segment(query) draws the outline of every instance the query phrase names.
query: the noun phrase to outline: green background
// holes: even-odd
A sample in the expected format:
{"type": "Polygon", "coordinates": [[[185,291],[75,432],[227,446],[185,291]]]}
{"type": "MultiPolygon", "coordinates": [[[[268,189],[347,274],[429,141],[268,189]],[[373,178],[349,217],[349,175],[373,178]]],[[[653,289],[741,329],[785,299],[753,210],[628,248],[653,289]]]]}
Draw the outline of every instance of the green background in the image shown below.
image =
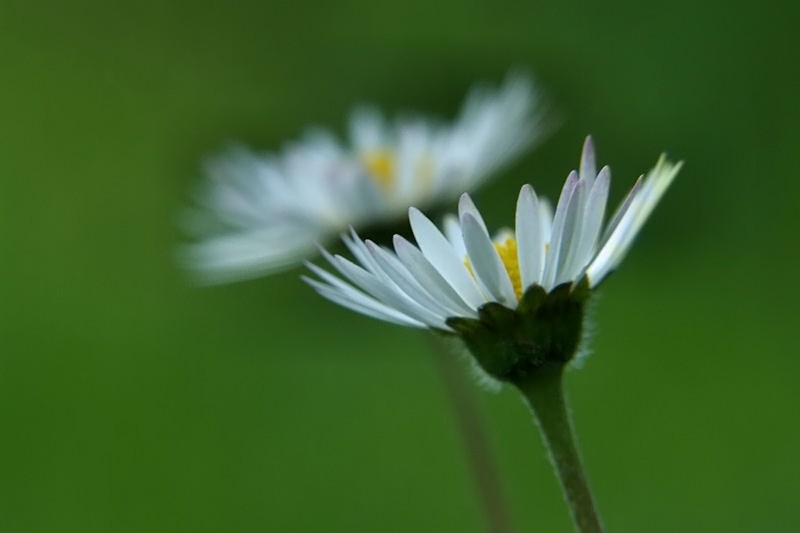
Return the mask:
{"type": "MultiPolygon", "coordinates": [[[[798,310],[798,132],[797,3],[727,1],[493,2],[435,1],[385,4],[356,0],[334,2],[1,2],[0,8],[0,528],[2,532],[301,531],[483,531],[484,523],[451,412],[424,335],[349,313],[319,298],[297,279],[300,269],[260,280],[202,289],[191,286],[174,264],[178,214],[200,174],[200,160],[232,139],[273,150],[314,122],[341,130],[352,103],[374,100],[389,112],[413,108],[451,118],[473,80],[499,81],[511,66],[535,71],[562,125],[547,141],[507,170],[475,198],[493,227],[510,223],[518,186],[529,181],[552,199],[577,159],[584,134],[595,135],[601,162],[612,164],[614,202],[664,149],[686,165],[619,272],[603,286],[594,314],[593,354],[581,370],[568,374],[568,387],[586,463],[609,532],[797,531],[800,469],[798,310]]],[[[520,531],[569,532],[568,514],[530,418],[514,390],[492,393],[474,387],[499,462],[508,503],[520,531]]]]}

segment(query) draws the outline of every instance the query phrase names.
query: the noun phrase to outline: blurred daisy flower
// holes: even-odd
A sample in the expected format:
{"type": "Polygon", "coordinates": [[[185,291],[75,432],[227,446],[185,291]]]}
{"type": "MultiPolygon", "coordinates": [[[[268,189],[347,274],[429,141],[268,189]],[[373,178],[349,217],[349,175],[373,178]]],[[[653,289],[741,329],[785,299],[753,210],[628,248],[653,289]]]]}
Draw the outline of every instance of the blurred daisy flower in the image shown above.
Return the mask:
{"type": "Polygon", "coordinates": [[[529,78],[511,74],[500,88],[478,86],[470,92],[457,118],[450,125],[420,116],[402,116],[389,123],[374,107],[357,108],[350,116],[348,139],[342,143],[326,130],[312,130],[298,141],[291,142],[278,154],[259,155],[239,146],[207,162],[206,178],[197,196],[197,205],[187,218],[188,230],[199,239],[182,250],[182,261],[204,281],[219,282],[256,276],[293,265],[317,253],[318,242],[324,244],[349,227],[361,228],[386,223],[403,217],[411,205],[426,209],[457,198],[460,193],[474,190],[501,167],[516,158],[541,135],[540,113],[535,90],[529,78]]]}
{"type": "Polygon", "coordinates": [[[531,352],[529,364],[539,364],[551,357],[571,359],[580,339],[584,303],[594,288],[621,262],[633,240],[681,167],[662,158],[648,174],[640,178],[603,230],[603,221],[610,183],[609,167],[596,171],[594,145],[589,137],[584,144],[579,170],[570,173],[564,185],[554,215],[546,200],[538,198],[530,185],[522,186],[516,206],[515,231],[505,229],[491,237],[481,216],[467,193],[460,197],[458,215],[445,218],[443,232],[415,207],[409,209],[409,219],[417,245],[395,235],[393,250],[359,239],[354,230],[342,237],[356,261],[325,253],[324,257],[340,275],[336,276],[312,264],[307,265],[320,279],[304,278],[323,296],[355,311],[393,323],[459,334],[490,376],[510,381],[524,358],[520,352],[531,352]]]}

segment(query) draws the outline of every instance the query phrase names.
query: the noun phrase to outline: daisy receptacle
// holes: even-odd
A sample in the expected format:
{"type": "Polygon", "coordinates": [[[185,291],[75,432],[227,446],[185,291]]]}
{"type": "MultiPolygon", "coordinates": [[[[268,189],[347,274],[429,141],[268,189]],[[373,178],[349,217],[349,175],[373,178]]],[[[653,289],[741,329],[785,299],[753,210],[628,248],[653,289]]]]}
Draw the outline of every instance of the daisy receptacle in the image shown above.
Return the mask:
{"type": "Polygon", "coordinates": [[[303,278],[321,295],[352,310],[396,324],[425,329],[460,338],[484,372],[496,380],[514,385],[525,396],[543,435],[578,532],[603,531],[580,460],[563,392],[562,379],[564,368],[575,358],[581,343],[587,302],[600,283],[620,264],[639,231],[681,167],[662,156],[653,169],[639,179],[609,221],[603,225],[611,175],[608,166],[597,172],[592,139],[586,138],[578,170],[568,175],[554,212],[547,201],[538,197],[530,185],[522,186],[517,202],[514,230],[506,229],[491,236],[479,212],[467,193],[461,196],[457,215],[445,218],[442,231],[416,208],[409,209],[409,219],[416,245],[396,235],[391,249],[360,238],[353,230],[342,238],[356,261],[322,251],[337,276],[309,262],[308,266],[317,278],[303,278]]]}

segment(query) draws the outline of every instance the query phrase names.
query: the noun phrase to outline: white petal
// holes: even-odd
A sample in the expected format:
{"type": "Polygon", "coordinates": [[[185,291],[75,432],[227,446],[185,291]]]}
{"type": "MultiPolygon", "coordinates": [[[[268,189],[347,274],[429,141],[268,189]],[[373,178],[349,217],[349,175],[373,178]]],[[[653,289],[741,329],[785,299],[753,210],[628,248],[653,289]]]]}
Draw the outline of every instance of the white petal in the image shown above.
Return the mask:
{"type": "Polygon", "coordinates": [[[534,190],[530,185],[525,185],[521,188],[517,203],[515,227],[518,255],[518,262],[523,290],[535,284],[539,283],[544,259],[544,244],[542,239],[541,220],[539,210],[539,203],[534,190]]]}
{"type": "Polygon", "coordinates": [[[409,208],[409,219],[413,233],[417,241],[419,248],[426,258],[447,281],[466,303],[475,308],[487,302],[481,294],[474,280],[465,267],[462,257],[459,257],[453,247],[429,219],[417,209],[409,208]]]}
{"type": "Polygon", "coordinates": [[[460,225],[456,216],[451,214],[446,214],[443,220],[443,224],[444,232],[448,240],[451,244],[459,257],[466,257],[466,250],[464,243],[460,225]]]}
{"type": "Polygon", "coordinates": [[[640,176],[635,183],[624,200],[617,209],[607,225],[600,240],[600,246],[601,248],[615,230],[620,221],[627,211],[634,198],[638,195],[644,180],[644,176],[640,176]]]}
{"type": "Polygon", "coordinates": [[[383,279],[387,279],[385,274],[370,253],[363,242],[358,235],[352,226],[349,230],[350,235],[342,234],[342,240],[353,255],[367,270],[383,279]]]}
{"type": "Polygon", "coordinates": [[[393,188],[398,198],[403,199],[403,209],[409,205],[415,205],[427,199],[430,182],[423,171],[425,158],[429,157],[430,133],[428,125],[423,119],[405,119],[399,121],[395,128],[397,134],[395,168],[393,188]]]}
{"type": "MultiPolygon", "coordinates": [[[[412,319],[405,314],[395,309],[385,305],[372,297],[365,294],[336,276],[312,263],[306,262],[305,264],[311,271],[322,279],[330,290],[338,292],[341,296],[350,300],[358,304],[369,308],[388,316],[392,316],[396,319],[400,319],[404,318],[415,323],[419,322],[412,319]]],[[[312,280],[315,288],[318,288],[319,282],[312,280]]]]}
{"type": "Polygon", "coordinates": [[[582,152],[580,164],[580,170],[579,175],[580,179],[585,180],[592,184],[595,179],[597,173],[596,168],[596,160],[594,144],[591,136],[587,136],[585,140],[582,152]]]}
{"type": "Polygon", "coordinates": [[[617,267],[629,249],[634,239],[666,190],[674,179],[683,163],[673,164],[669,162],[662,156],[656,166],[648,175],[638,192],[630,201],[627,209],[622,215],[618,223],[587,269],[587,273],[592,287],[596,286],[610,272],[617,267]]]}
{"type": "Polygon", "coordinates": [[[544,243],[549,243],[551,239],[553,219],[553,209],[551,204],[548,199],[541,197],[538,202],[542,240],[544,243]]]}
{"type": "Polygon", "coordinates": [[[386,125],[383,117],[380,112],[376,108],[369,106],[362,106],[353,110],[350,116],[349,125],[349,129],[350,139],[354,149],[357,152],[371,151],[383,148],[387,141],[386,136],[386,125]]]}
{"type": "Polygon", "coordinates": [[[412,300],[398,289],[394,284],[390,285],[369,272],[340,256],[335,256],[336,268],[355,284],[384,304],[430,326],[445,328],[444,317],[435,313],[412,300]]]}
{"type": "Polygon", "coordinates": [[[372,255],[384,271],[398,287],[414,301],[437,314],[444,317],[455,316],[459,315],[459,310],[447,307],[444,303],[430,295],[414,278],[396,256],[381,248],[371,241],[367,241],[366,245],[372,255]]]}
{"type": "Polygon", "coordinates": [[[366,297],[372,299],[372,298],[365,295],[338,277],[334,275],[313,263],[307,261],[305,264],[311,271],[329,285],[334,288],[345,294],[349,293],[350,291],[354,291],[358,294],[366,297]]]}
{"type": "Polygon", "coordinates": [[[187,246],[179,251],[178,260],[191,271],[196,280],[201,283],[221,283],[250,278],[290,267],[313,255],[316,247],[315,241],[328,239],[323,228],[286,228],[296,230],[295,234],[273,231],[280,228],[273,227],[263,231],[250,231],[220,235],[187,246]]]}
{"type": "Polygon", "coordinates": [[[572,201],[574,191],[578,183],[578,175],[573,171],[569,175],[562,189],[554,217],[542,280],[542,286],[547,290],[551,289],[556,276],[559,256],[564,229],[569,208],[572,201]]]}
{"type": "Polygon", "coordinates": [[[322,296],[342,306],[365,315],[392,323],[411,327],[426,328],[424,324],[405,315],[350,287],[350,291],[344,291],[324,284],[305,276],[300,277],[322,296]]]}
{"type": "Polygon", "coordinates": [[[515,157],[538,136],[543,132],[540,126],[540,110],[535,108],[537,104],[535,90],[528,79],[518,76],[510,76],[500,90],[490,91],[481,86],[475,87],[470,93],[457,120],[452,127],[445,128],[440,142],[444,167],[452,170],[452,189],[459,192],[473,188],[500,167],[515,157]]]}
{"type": "Polygon", "coordinates": [[[579,180],[573,192],[569,207],[565,219],[560,244],[553,287],[570,280],[566,267],[576,253],[580,238],[580,233],[584,213],[583,208],[589,191],[586,191],[587,181],[579,180]]]}
{"type": "Polygon", "coordinates": [[[466,213],[461,219],[462,229],[470,263],[477,278],[486,291],[498,302],[514,307],[517,300],[507,271],[491,240],[480,222],[475,219],[471,213],[466,213]]]}
{"type": "Polygon", "coordinates": [[[608,167],[604,167],[600,172],[588,195],[578,235],[579,240],[570,259],[564,267],[564,277],[568,279],[574,279],[587,265],[594,254],[601,228],[610,185],[610,171],[608,167]]]}
{"type": "Polygon", "coordinates": [[[476,317],[477,315],[475,307],[471,307],[467,304],[415,246],[399,235],[394,236],[394,247],[399,259],[419,283],[433,296],[448,306],[458,310],[455,316],[465,316],[476,317]]]}
{"type": "Polygon", "coordinates": [[[502,244],[510,239],[515,240],[515,235],[514,230],[508,227],[503,227],[498,230],[491,239],[493,243],[498,244],[502,244]]]}
{"type": "Polygon", "coordinates": [[[633,227],[639,202],[634,198],[625,214],[620,220],[615,229],[608,237],[599,250],[597,254],[587,268],[586,274],[589,278],[591,287],[597,286],[616,266],[622,258],[625,252],[623,248],[632,227],[633,227]]]}
{"type": "Polygon", "coordinates": [[[463,193],[460,197],[458,207],[459,220],[463,221],[465,215],[470,214],[480,225],[484,232],[488,233],[488,229],[481,215],[470,197],[467,193],[463,193]]]}
{"type": "MultiPolygon", "coordinates": [[[[334,256],[320,246],[319,250],[324,259],[333,267],[345,278],[359,289],[369,294],[373,297],[392,308],[405,312],[402,304],[398,305],[391,297],[388,302],[380,295],[386,292],[381,289],[375,290],[376,286],[389,284],[392,282],[385,280],[344,258],[338,255],[334,256]]],[[[340,285],[330,280],[331,274],[325,275],[313,268],[311,269],[329,283],[338,287],[340,285]]]]}
{"type": "MultiPolygon", "coordinates": [[[[342,263],[343,261],[351,265],[352,267],[362,269],[354,265],[340,256],[335,256],[329,252],[324,248],[320,246],[319,251],[320,255],[347,280],[354,285],[360,290],[370,293],[374,297],[372,293],[358,281],[359,278],[352,277],[350,270],[342,267],[342,263]]],[[[326,277],[321,275],[319,276],[330,282],[326,277]]],[[[396,309],[399,308],[396,306],[390,306],[396,309]]],[[[366,273],[373,277],[375,275],[366,273]]]]}

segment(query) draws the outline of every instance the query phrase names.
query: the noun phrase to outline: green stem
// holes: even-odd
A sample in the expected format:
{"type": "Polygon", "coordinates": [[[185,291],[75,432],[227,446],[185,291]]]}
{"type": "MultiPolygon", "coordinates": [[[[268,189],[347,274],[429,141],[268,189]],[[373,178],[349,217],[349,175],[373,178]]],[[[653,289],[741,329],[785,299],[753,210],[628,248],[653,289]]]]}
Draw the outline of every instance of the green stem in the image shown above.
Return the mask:
{"type": "Polygon", "coordinates": [[[558,366],[540,368],[533,376],[516,383],[528,402],[535,416],[559,479],[577,531],[581,533],[602,533],[602,526],[596,510],[575,442],[574,434],[565,400],[562,382],[563,366],[558,366]]]}

